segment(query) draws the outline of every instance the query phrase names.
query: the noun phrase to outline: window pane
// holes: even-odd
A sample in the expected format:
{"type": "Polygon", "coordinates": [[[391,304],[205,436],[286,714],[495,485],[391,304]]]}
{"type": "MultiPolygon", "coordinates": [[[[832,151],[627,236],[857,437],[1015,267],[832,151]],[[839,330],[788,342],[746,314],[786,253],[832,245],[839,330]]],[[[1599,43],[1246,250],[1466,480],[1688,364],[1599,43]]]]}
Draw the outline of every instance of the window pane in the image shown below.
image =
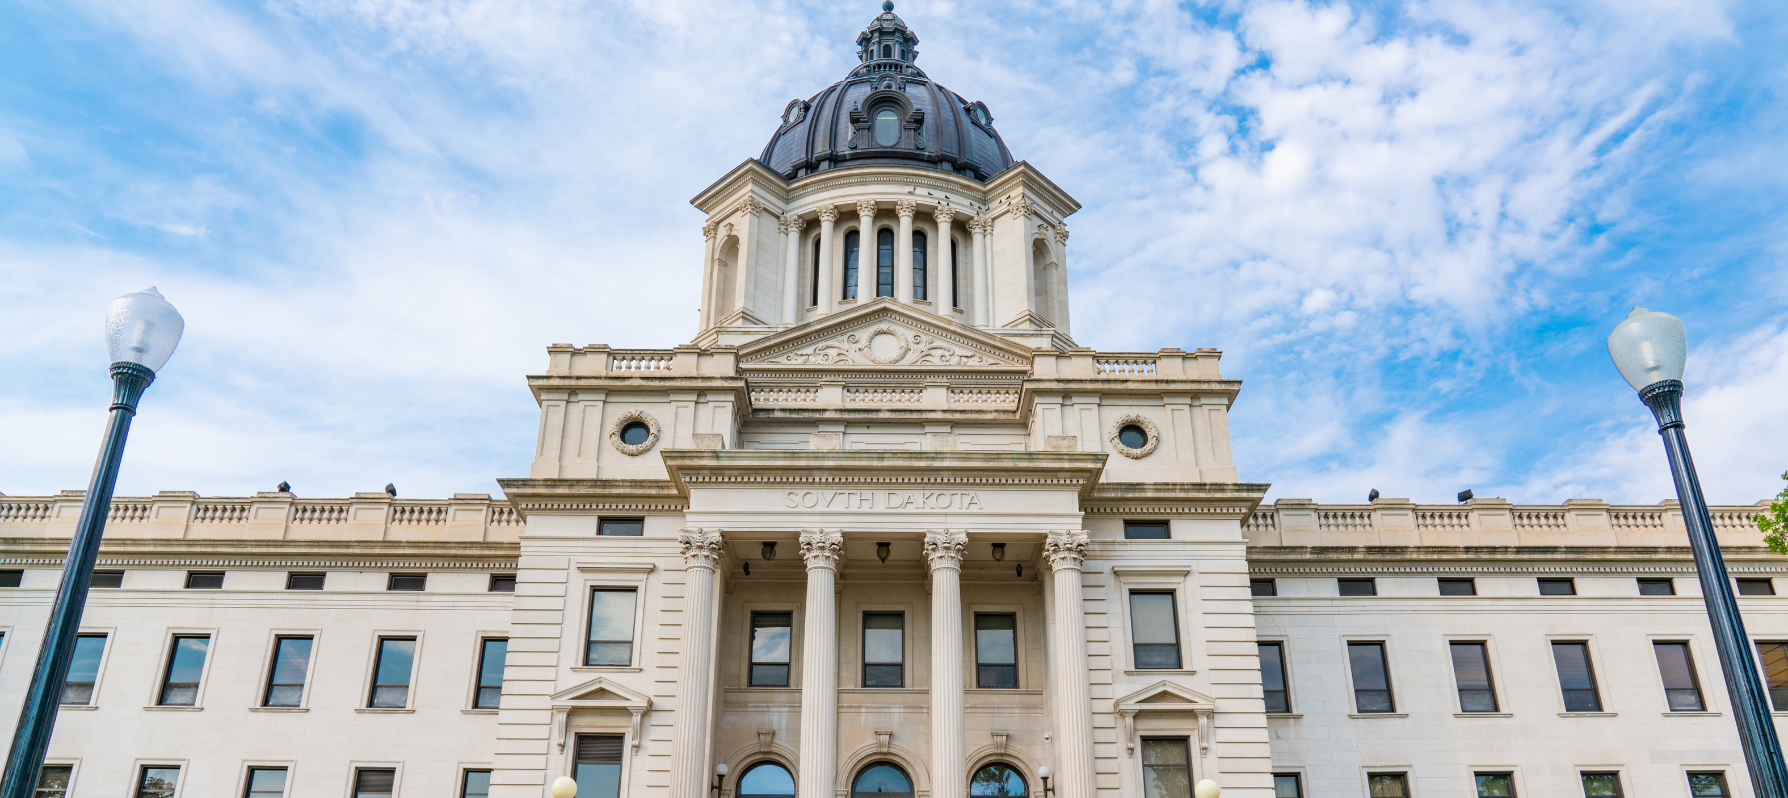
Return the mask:
{"type": "Polygon", "coordinates": [[[185,584],[186,589],[222,589],[224,581],[224,572],[188,572],[185,584]]]}
{"type": "Polygon", "coordinates": [[[66,765],[44,765],[39,772],[39,777],[33,798],[64,798],[67,794],[72,772],[72,766],[66,765]]]}
{"type": "Polygon", "coordinates": [[[1696,772],[1688,774],[1692,798],[1727,798],[1727,791],[1723,772],[1696,772]]]}
{"type": "Polygon", "coordinates": [[[1159,593],[1132,593],[1131,601],[1133,633],[1136,644],[1177,644],[1177,626],[1174,615],[1174,598],[1171,594],[1159,593]]]}
{"type": "Polygon", "coordinates": [[[1349,657],[1353,677],[1357,711],[1361,713],[1394,712],[1394,707],[1390,691],[1388,672],[1382,643],[1348,643],[1349,657]]]}
{"type": "Polygon", "coordinates": [[[270,676],[268,692],[265,698],[265,705],[275,707],[295,707],[300,705],[311,652],[312,638],[279,638],[276,643],[275,660],[270,676]]]}
{"type": "Polygon", "coordinates": [[[369,705],[374,708],[402,708],[407,706],[408,691],[415,650],[415,639],[384,638],[380,640],[379,655],[375,668],[374,686],[369,705]]]}
{"type": "Polygon", "coordinates": [[[1015,632],[1016,620],[1014,614],[976,614],[975,620],[977,675],[976,686],[983,688],[1017,688],[1015,632]]]}
{"type": "Polygon", "coordinates": [[[1015,768],[1002,763],[995,763],[984,767],[977,771],[971,779],[969,796],[1003,796],[1011,798],[1019,798],[1029,793],[1023,776],[1015,768]]]}
{"type": "Polygon", "coordinates": [[[1394,774],[1369,774],[1369,789],[1371,798],[1405,798],[1408,794],[1405,775],[1400,773],[1394,774]]]}
{"type": "Polygon", "coordinates": [[[1340,579],[1338,583],[1338,593],[1344,597],[1363,597],[1376,595],[1375,580],[1371,579],[1340,579]]]}
{"type": "Polygon", "coordinates": [[[93,687],[96,680],[106,640],[105,635],[82,635],[77,638],[60,703],[83,705],[91,702],[93,687]]]}
{"type": "Polygon", "coordinates": [[[1675,712],[1697,712],[1705,710],[1691,656],[1686,642],[1655,642],[1654,648],[1666,694],[1669,710],[1675,712]]]}
{"type": "Polygon", "coordinates": [[[643,518],[617,519],[604,518],[599,520],[599,536],[643,536],[643,518]]]}
{"type": "Polygon", "coordinates": [[[1450,579],[1440,579],[1438,583],[1440,595],[1445,596],[1475,596],[1475,579],[1450,579]]]}
{"type": "Polygon", "coordinates": [[[123,571],[95,571],[92,575],[89,586],[93,589],[116,589],[122,586],[123,571]]]}
{"type": "Polygon", "coordinates": [[[1737,579],[1738,595],[1749,596],[1771,596],[1775,594],[1772,580],[1767,578],[1737,579]]]}
{"type": "Polygon", "coordinates": [[[1496,712],[1498,708],[1493,688],[1486,644],[1479,642],[1455,642],[1450,644],[1452,661],[1459,693],[1461,712],[1496,712]]]}
{"type": "Polygon", "coordinates": [[[288,573],[286,589],[291,590],[323,590],[326,579],[326,573],[288,573]]]}
{"type": "Polygon", "coordinates": [[[753,622],[751,648],[751,686],[788,686],[792,617],[792,613],[754,613],[752,617],[753,622]]]}
{"type": "Polygon", "coordinates": [[[1290,712],[1284,669],[1282,644],[1277,642],[1265,642],[1257,644],[1265,705],[1265,711],[1271,713],[1283,713],[1290,712]]]}
{"type": "Polygon", "coordinates": [[[286,768],[254,768],[249,771],[249,782],[247,798],[279,798],[284,794],[287,775],[286,768]]]}
{"type": "Polygon", "coordinates": [[[1478,798],[1514,798],[1515,794],[1512,779],[1512,774],[1504,773],[1475,774],[1478,798]]]}
{"type": "Polygon", "coordinates": [[[877,297],[891,297],[893,293],[894,239],[893,230],[883,229],[878,232],[877,239],[877,270],[876,274],[877,292],[877,297]]]}
{"type": "Polygon", "coordinates": [[[208,637],[176,637],[160,701],[160,705],[177,706],[195,706],[199,682],[202,674],[209,641],[208,637]]]}
{"type": "Polygon", "coordinates": [[[1601,708],[1597,692],[1587,646],[1585,642],[1553,642],[1553,652],[1567,711],[1576,712],[1600,712],[1601,708]]]}
{"type": "Polygon", "coordinates": [[[1675,595],[1673,579],[1638,579],[1639,594],[1648,596],[1655,595],[1664,596],[1675,595]]]}
{"type": "Polygon", "coordinates": [[[626,666],[631,664],[632,642],[635,620],[636,590],[593,589],[589,627],[589,646],[586,665],[626,666]]]}
{"type": "Polygon", "coordinates": [[[858,231],[849,231],[845,236],[842,298],[847,300],[856,298],[859,276],[860,235],[858,231]]]}
{"type": "Polygon", "coordinates": [[[147,766],[143,768],[135,798],[172,798],[178,782],[179,767],[163,767],[147,766]]]}
{"type": "Polygon", "coordinates": [[[874,129],[875,144],[880,147],[893,147],[899,143],[900,127],[897,115],[892,109],[883,109],[876,114],[874,129]]]}
{"type": "Polygon", "coordinates": [[[395,769],[362,769],[357,772],[354,793],[354,798],[390,798],[394,792],[395,784],[395,769]]]}
{"type": "Polygon", "coordinates": [[[788,770],[775,763],[762,763],[749,769],[740,781],[738,791],[741,796],[752,796],[773,795],[792,796],[796,793],[793,777],[788,770]]]}
{"type": "Polygon", "coordinates": [[[901,770],[889,764],[876,764],[865,769],[857,778],[852,787],[854,793],[913,793],[912,783],[901,770]]]}
{"type": "Polygon", "coordinates": [[[1163,522],[1125,522],[1125,539],[1169,539],[1169,526],[1163,522]]]}
{"type": "Polygon", "coordinates": [[[918,300],[927,300],[927,261],[928,241],[926,235],[921,231],[913,231],[911,235],[913,248],[912,257],[912,267],[913,299],[918,300]]]}
{"type": "Polygon", "coordinates": [[[1602,773],[1590,773],[1586,772],[1581,774],[1581,780],[1586,798],[1617,798],[1621,795],[1621,791],[1617,773],[1608,772],[1602,773]]]}
{"type": "Polygon", "coordinates": [[[1574,580],[1567,578],[1562,579],[1538,579],[1539,591],[1541,595],[1575,595],[1574,580]]]}
{"type": "Polygon", "coordinates": [[[879,664],[903,663],[903,614],[866,614],[864,619],[865,627],[865,662],[879,664]]]}
{"type": "Polygon", "coordinates": [[[1276,596],[1276,581],[1272,579],[1256,579],[1250,581],[1250,590],[1252,596],[1258,596],[1269,597],[1276,596]]]}
{"type": "Polygon", "coordinates": [[[462,798],[488,798],[490,789],[491,771],[466,771],[462,792],[462,798]]]}
{"type": "Polygon", "coordinates": [[[1763,666],[1773,708],[1777,711],[1788,711],[1788,643],[1779,642],[1757,643],[1759,653],[1763,666]]]}
{"type": "Polygon", "coordinates": [[[1189,751],[1189,742],[1187,738],[1145,738],[1142,742],[1143,755],[1142,760],[1145,792],[1145,798],[1191,798],[1191,775],[1189,751]]]}
{"type": "Polygon", "coordinates": [[[491,574],[489,585],[488,592],[506,592],[511,593],[515,592],[516,584],[516,574],[491,574]]]}
{"type": "Polygon", "coordinates": [[[508,639],[488,639],[483,642],[478,686],[474,704],[475,708],[490,709],[499,709],[505,668],[508,639]]]}
{"type": "Polygon", "coordinates": [[[1275,798],[1302,798],[1300,778],[1297,774],[1274,774],[1274,782],[1275,798]]]}
{"type": "Polygon", "coordinates": [[[388,591],[425,591],[427,574],[390,574],[388,581],[388,591]]]}

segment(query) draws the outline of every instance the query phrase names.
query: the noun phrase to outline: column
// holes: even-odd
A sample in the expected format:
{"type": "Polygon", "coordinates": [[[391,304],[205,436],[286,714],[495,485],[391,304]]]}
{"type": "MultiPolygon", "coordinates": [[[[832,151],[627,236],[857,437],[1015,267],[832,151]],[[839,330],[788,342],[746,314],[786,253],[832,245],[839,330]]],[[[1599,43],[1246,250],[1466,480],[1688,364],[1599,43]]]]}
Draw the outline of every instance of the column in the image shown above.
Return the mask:
{"type": "Polygon", "coordinates": [[[713,608],[716,568],[721,555],[722,541],[719,531],[711,529],[683,529],[679,536],[686,567],[686,595],[683,616],[683,652],[679,668],[673,753],[672,798],[708,798],[709,789],[708,776],[712,768],[709,758],[709,738],[713,709],[714,681],[713,662],[715,623],[713,608]]]}
{"type": "Polygon", "coordinates": [[[951,261],[951,239],[954,210],[947,205],[940,205],[934,210],[933,215],[938,227],[935,264],[932,268],[935,273],[931,280],[933,287],[933,301],[938,313],[946,318],[953,319],[953,273],[954,265],[951,261]]]}
{"type": "Polygon", "coordinates": [[[932,530],[927,532],[923,548],[931,570],[931,681],[930,696],[932,743],[932,798],[965,798],[967,789],[965,742],[962,611],[960,589],[961,565],[967,538],[961,530],[932,530]]]}
{"type": "Polygon", "coordinates": [[[1055,709],[1055,759],[1061,798],[1092,798],[1094,789],[1092,724],[1086,634],[1080,573],[1089,536],[1083,530],[1058,530],[1050,532],[1044,546],[1044,557],[1052,573],[1052,611],[1056,640],[1052,641],[1051,684],[1055,709]]]}
{"type": "Polygon", "coordinates": [[[913,267],[912,248],[913,217],[916,210],[916,202],[912,200],[901,200],[896,203],[896,212],[898,219],[898,232],[895,243],[895,264],[894,297],[901,302],[909,305],[914,301],[912,271],[913,267]]]}
{"type": "Polygon", "coordinates": [[[821,224],[818,245],[820,249],[820,264],[818,278],[818,305],[817,312],[823,315],[832,313],[835,309],[838,297],[834,291],[834,270],[833,229],[838,213],[836,208],[828,205],[819,209],[818,214],[821,224]]]}
{"type": "Polygon", "coordinates": [[[700,324],[703,331],[709,328],[713,309],[712,305],[714,273],[711,265],[716,256],[715,251],[717,224],[711,221],[703,224],[704,243],[702,297],[702,306],[700,310],[700,324]]]}
{"type": "Polygon", "coordinates": [[[974,321],[977,325],[985,327],[992,325],[993,285],[986,253],[987,235],[992,222],[986,216],[976,216],[967,223],[972,235],[971,245],[975,288],[975,306],[974,321]]]}
{"type": "Polygon", "coordinates": [[[800,257],[800,235],[806,223],[799,215],[790,213],[779,218],[779,231],[785,235],[787,252],[783,296],[782,324],[795,324],[799,317],[798,290],[800,257]]]}
{"type": "Polygon", "coordinates": [[[801,695],[801,724],[799,734],[799,770],[797,788],[804,795],[831,798],[834,791],[837,727],[837,666],[838,652],[835,583],[837,570],[842,560],[842,533],[837,530],[804,530],[799,539],[801,552],[806,564],[807,588],[803,626],[803,665],[801,695]]]}
{"type": "Polygon", "coordinates": [[[875,202],[866,200],[855,203],[859,217],[859,263],[857,300],[859,305],[875,299],[876,293],[877,252],[876,232],[874,228],[875,202]]]}
{"type": "Polygon", "coordinates": [[[1070,335],[1066,248],[1065,247],[1070,234],[1067,228],[1058,226],[1053,229],[1052,233],[1056,246],[1056,261],[1058,266],[1051,292],[1055,299],[1055,305],[1051,310],[1051,317],[1057,328],[1065,335],[1070,335]]]}

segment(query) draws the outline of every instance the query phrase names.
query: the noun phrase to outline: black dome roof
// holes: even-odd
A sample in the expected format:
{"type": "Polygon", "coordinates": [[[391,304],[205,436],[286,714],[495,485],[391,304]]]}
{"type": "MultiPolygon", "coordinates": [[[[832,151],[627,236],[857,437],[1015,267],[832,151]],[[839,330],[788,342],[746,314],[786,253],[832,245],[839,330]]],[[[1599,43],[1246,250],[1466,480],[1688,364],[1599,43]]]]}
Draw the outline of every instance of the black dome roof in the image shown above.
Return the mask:
{"type": "Polygon", "coordinates": [[[893,164],[926,167],[957,173],[984,181],[1015,163],[992,123],[992,116],[983,102],[971,102],[931,80],[915,64],[918,38],[893,11],[891,0],[858,38],[860,64],[846,78],[807,100],[792,100],[786,108],[781,123],[758,160],[788,179],[830,169],[869,164],[893,164]]]}

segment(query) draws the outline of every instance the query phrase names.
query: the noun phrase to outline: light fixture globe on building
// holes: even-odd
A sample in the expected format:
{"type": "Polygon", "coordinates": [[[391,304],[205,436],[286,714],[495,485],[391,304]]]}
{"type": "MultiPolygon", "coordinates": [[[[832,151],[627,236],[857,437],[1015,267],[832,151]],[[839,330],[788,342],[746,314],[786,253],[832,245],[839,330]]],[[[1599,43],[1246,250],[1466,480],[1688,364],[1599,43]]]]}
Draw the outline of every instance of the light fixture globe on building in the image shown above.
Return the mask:
{"type": "Polygon", "coordinates": [[[1685,328],[1681,320],[1669,314],[1637,307],[1613,330],[1607,340],[1608,350],[1622,376],[1637,391],[1660,382],[1682,379],[1685,370],[1687,345],[1685,328]]]}

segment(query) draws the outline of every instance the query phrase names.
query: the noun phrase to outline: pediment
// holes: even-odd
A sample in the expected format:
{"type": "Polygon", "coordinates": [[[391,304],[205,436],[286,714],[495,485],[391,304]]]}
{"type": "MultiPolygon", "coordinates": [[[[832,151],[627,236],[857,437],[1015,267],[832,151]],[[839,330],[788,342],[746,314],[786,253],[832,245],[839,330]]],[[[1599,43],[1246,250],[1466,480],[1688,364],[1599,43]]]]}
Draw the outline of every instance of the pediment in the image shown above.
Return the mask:
{"type": "Polygon", "coordinates": [[[626,707],[650,705],[650,697],[603,677],[599,677],[551,695],[551,701],[555,704],[569,704],[626,707]]]}
{"type": "Polygon", "coordinates": [[[1147,709],[1170,710],[1195,710],[1213,707],[1215,703],[1213,698],[1181,685],[1167,681],[1162,681],[1119,699],[1115,702],[1120,709],[1141,710],[1147,709]]]}
{"type": "Polygon", "coordinates": [[[885,369],[952,369],[959,368],[1030,369],[1031,353],[1006,341],[883,297],[865,306],[790,329],[740,348],[741,368],[794,367],[827,367],[885,369]]]}

